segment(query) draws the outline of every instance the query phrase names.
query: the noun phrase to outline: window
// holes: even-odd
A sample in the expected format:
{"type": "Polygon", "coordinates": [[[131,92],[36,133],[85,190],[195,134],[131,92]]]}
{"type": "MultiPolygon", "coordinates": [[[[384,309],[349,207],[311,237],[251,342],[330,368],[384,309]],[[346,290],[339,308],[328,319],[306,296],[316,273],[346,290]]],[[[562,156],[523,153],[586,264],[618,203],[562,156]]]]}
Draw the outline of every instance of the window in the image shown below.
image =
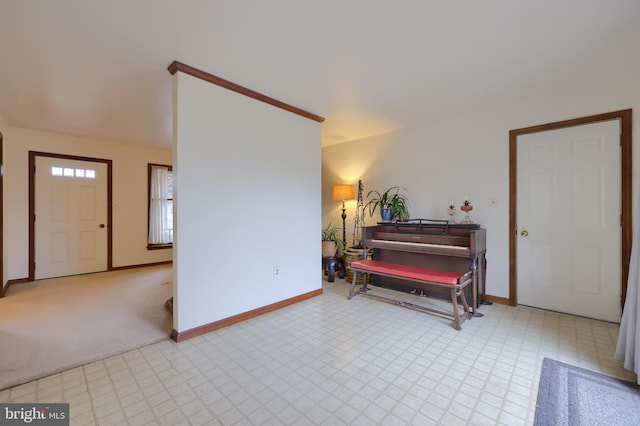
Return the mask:
{"type": "Polygon", "coordinates": [[[74,177],[78,178],[95,179],[96,175],[95,174],[95,170],[89,169],[76,169],[58,166],[51,166],[51,175],[53,176],[74,177]]]}
{"type": "Polygon", "coordinates": [[[154,249],[171,248],[173,241],[173,176],[172,167],[167,165],[152,164],[148,164],[149,212],[148,243],[147,249],[154,249]]]}

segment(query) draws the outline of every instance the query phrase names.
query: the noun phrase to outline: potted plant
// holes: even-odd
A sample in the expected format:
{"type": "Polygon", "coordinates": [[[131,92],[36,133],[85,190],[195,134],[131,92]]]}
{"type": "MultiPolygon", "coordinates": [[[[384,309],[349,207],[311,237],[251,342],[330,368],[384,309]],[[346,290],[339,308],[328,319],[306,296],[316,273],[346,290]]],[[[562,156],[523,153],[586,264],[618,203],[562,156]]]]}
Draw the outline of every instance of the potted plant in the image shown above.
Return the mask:
{"type": "Polygon", "coordinates": [[[326,228],[322,229],[322,256],[324,257],[335,256],[338,251],[342,251],[344,248],[344,242],[340,239],[339,232],[340,230],[336,227],[332,226],[331,222],[326,228]]]}
{"type": "Polygon", "coordinates": [[[375,190],[370,191],[367,195],[368,201],[365,207],[372,217],[377,207],[379,208],[382,221],[389,222],[396,218],[402,221],[408,220],[409,216],[408,204],[408,200],[406,196],[400,193],[401,188],[397,186],[394,186],[381,193],[375,190]]]}

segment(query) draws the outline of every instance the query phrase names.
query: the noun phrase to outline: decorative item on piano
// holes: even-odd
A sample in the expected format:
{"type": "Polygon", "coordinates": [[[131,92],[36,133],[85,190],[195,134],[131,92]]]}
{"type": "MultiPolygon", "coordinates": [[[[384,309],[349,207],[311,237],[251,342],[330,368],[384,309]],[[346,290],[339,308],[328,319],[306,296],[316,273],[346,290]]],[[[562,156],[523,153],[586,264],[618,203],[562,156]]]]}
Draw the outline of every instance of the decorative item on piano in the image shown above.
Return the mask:
{"type": "Polygon", "coordinates": [[[390,222],[395,218],[401,221],[405,221],[409,219],[408,200],[406,196],[400,193],[401,187],[397,186],[394,186],[381,193],[375,190],[371,190],[367,195],[368,201],[364,208],[369,210],[370,216],[373,216],[375,209],[379,207],[382,222],[390,222]]]}
{"type": "Polygon", "coordinates": [[[465,215],[461,223],[465,224],[469,224],[473,223],[473,222],[470,217],[469,212],[473,210],[473,206],[472,206],[470,201],[466,199],[465,200],[462,206],[461,204],[460,210],[465,212],[465,215]]]}
{"type": "Polygon", "coordinates": [[[447,212],[449,216],[448,222],[452,224],[455,224],[454,216],[456,215],[456,209],[452,202],[451,201],[448,207],[447,212]]]}

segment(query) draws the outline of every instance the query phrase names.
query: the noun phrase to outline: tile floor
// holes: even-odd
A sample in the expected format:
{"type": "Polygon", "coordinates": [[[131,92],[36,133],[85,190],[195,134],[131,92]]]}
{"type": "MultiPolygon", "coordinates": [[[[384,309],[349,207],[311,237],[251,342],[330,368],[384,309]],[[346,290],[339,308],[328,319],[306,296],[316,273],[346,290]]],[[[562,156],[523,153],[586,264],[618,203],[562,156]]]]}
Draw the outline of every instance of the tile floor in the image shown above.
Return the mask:
{"type": "Polygon", "coordinates": [[[333,283],[324,282],[325,294],[269,314],[177,344],[169,340],[1,391],[0,402],[70,402],[71,425],[197,425],[437,425],[463,425],[527,425],[533,422],[540,369],[544,356],[631,380],[636,378],[612,358],[619,327],[613,324],[527,308],[496,305],[480,307],[485,316],[464,322],[462,331],[455,331],[448,320],[359,296],[347,301],[347,283],[341,279],[333,283]]]}

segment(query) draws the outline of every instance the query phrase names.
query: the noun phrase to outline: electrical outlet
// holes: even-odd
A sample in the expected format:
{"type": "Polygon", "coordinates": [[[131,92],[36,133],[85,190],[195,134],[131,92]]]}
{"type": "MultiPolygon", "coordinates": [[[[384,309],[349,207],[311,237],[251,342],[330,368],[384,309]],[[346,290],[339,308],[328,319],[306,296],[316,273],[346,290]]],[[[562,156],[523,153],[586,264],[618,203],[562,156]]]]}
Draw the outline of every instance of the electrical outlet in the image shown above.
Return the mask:
{"type": "Polygon", "coordinates": [[[274,278],[278,278],[279,274],[279,268],[273,268],[273,274],[274,278]]]}

